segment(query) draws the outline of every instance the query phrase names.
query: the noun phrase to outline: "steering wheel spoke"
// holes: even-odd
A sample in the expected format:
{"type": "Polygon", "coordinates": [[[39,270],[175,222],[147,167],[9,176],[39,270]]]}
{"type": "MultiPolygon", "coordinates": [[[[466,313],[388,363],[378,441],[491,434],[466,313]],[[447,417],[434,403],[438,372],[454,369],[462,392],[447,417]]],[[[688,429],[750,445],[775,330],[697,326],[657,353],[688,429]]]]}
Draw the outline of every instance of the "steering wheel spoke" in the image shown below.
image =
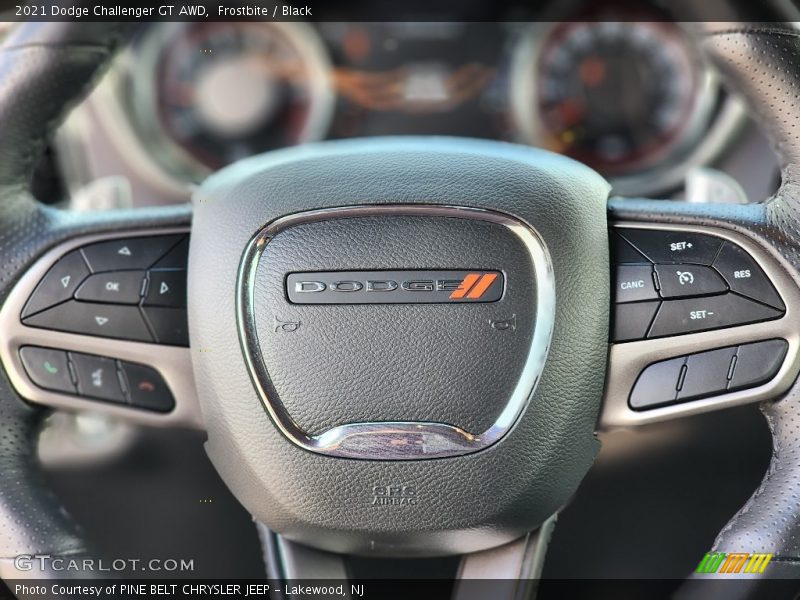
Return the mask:
{"type": "Polygon", "coordinates": [[[612,318],[608,376],[600,427],[605,428],[639,425],[779,397],[791,387],[800,369],[798,350],[800,329],[796,315],[800,301],[800,293],[791,275],[791,267],[778,249],[762,237],[767,208],[761,204],[742,206],[616,199],[610,202],[610,231],[612,282],[612,318]]]}
{"type": "Polygon", "coordinates": [[[167,211],[133,211],[107,214],[93,224],[84,220],[79,233],[62,223],[57,213],[51,214],[49,235],[56,239],[64,238],[24,269],[0,310],[0,325],[5,333],[0,348],[0,356],[16,393],[32,403],[61,409],[94,411],[149,425],[166,426],[202,427],[191,369],[186,308],[186,284],[190,210],[186,207],[167,211]]]}

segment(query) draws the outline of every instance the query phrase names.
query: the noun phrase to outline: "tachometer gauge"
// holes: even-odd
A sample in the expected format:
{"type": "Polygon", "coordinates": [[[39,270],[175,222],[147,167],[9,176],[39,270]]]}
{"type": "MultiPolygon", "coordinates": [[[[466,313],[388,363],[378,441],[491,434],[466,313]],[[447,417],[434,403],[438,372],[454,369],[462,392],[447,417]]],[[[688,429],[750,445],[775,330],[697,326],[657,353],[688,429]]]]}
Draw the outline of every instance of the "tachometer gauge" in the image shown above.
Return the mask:
{"type": "Polygon", "coordinates": [[[301,23],[218,23],[179,23],[154,26],[138,45],[142,52],[133,70],[134,108],[139,124],[148,136],[171,144],[161,144],[163,158],[177,168],[187,170],[190,177],[200,178],[209,171],[253,154],[323,138],[329,125],[335,99],[329,83],[329,63],[323,47],[312,28],[301,23]],[[147,81],[156,81],[154,88],[147,81]]]}
{"type": "Polygon", "coordinates": [[[566,22],[553,26],[542,36],[541,26],[535,47],[530,43],[518,52],[512,94],[512,106],[516,122],[526,141],[574,157],[612,178],[630,176],[669,160],[697,140],[703,133],[716,97],[715,84],[690,44],[677,25],[667,22],[566,22]]]}

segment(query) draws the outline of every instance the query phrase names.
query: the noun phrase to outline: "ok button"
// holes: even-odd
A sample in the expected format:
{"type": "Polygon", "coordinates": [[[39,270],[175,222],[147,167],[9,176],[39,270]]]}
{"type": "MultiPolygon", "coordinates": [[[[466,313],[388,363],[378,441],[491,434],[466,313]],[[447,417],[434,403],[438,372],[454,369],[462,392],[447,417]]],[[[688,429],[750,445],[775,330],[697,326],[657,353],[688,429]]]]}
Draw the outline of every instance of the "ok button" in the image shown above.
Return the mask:
{"type": "Polygon", "coordinates": [[[75,298],[81,301],[98,302],[116,304],[135,304],[139,303],[145,271],[130,271],[99,273],[92,275],[86,279],[76,292],[75,298]]]}
{"type": "Polygon", "coordinates": [[[649,300],[658,298],[658,294],[654,285],[653,270],[651,266],[645,265],[632,265],[630,266],[619,266],[616,270],[615,285],[615,302],[622,303],[649,300]]]}

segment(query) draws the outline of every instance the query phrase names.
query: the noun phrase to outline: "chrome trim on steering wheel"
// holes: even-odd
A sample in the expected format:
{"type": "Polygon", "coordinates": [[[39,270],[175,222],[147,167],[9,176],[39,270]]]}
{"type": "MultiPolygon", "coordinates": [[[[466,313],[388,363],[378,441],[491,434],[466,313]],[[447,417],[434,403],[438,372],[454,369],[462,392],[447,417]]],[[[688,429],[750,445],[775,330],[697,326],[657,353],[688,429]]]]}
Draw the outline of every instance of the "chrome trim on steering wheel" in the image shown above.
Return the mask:
{"type": "Polygon", "coordinates": [[[551,260],[544,242],[535,230],[527,224],[506,214],[481,209],[430,205],[376,205],[347,207],[310,211],[281,218],[267,225],[254,236],[243,254],[237,280],[237,323],[241,345],[251,379],[265,408],[283,434],[296,445],[312,452],[340,457],[380,460],[415,460],[463,455],[481,450],[497,442],[510,430],[530,401],[544,367],[552,336],[555,313],[555,284],[551,260]],[[488,221],[506,227],[521,240],[531,256],[536,282],[536,313],[530,349],[520,377],[507,404],[494,423],[485,431],[475,434],[449,424],[432,422],[377,422],[351,423],[335,427],[314,436],[308,434],[298,426],[281,402],[267,394],[264,383],[270,381],[257,337],[254,310],[254,282],[260,258],[270,240],[282,230],[299,224],[329,219],[362,217],[377,215],[407,216],[412,215],[435,216],[488,221]]]}

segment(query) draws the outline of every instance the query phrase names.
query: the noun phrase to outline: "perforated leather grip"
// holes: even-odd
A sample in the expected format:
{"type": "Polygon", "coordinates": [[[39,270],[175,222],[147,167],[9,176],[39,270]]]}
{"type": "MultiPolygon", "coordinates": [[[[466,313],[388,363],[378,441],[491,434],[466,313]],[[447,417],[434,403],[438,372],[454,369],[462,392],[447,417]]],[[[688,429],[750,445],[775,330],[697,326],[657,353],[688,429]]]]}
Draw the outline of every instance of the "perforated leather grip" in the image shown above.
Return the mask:
{"type": "MultiPolygon", "coordinates": [[[[732,89],[745,96],[755,117],[769,137],[782,162],[782,184],[776,195],[761,204],[739,205],[697,205],[647,200],[613,200],[610,204],[611,217],[616,219],[710,225],[732,229],[775,251],[788,262],[787,273],[800,285],[800,118],[800,33],[787,21],[797,19],[793,8],[781,4],[782,16],[785,20],[753,25],[728,23],[707,27],[700,33],[702,47],[732,89]]],[[[761,408],[773,435],[773,455],[770,467],[761,485],[746,504],[721,531],[714,544],[714,550],[774,553],[773,566],[765,571],[761,577],[800,577],[800,386],[796,383],[782,400],[764,403],[761,408]]],[[[759,594],[757,587],[743,588],[741,594],[759,594]]]]}

